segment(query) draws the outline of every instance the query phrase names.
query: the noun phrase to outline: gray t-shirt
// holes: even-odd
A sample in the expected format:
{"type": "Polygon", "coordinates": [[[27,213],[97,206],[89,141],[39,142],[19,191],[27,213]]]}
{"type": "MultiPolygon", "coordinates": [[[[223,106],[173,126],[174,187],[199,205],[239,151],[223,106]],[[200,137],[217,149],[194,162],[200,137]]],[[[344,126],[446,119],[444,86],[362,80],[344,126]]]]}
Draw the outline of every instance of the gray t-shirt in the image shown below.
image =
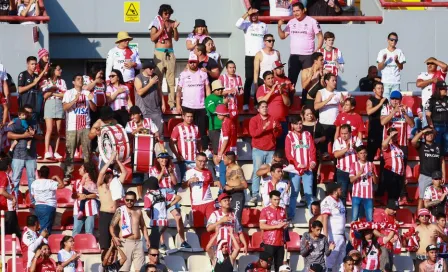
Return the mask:
{"type": "Polygon", "coordinates": [[[331,252],[328,248],[329,246],[327,237],[321,234],[317,239],[313,239],[307,231],[303,236],[300,243],[300,254],[304,257],[305,263],[305,267],[309,267],[312,264],[316,263],[320,265],[325,268],[325,256],[329,256],[331,252]],[[310,245],[308,251],[306,248],[306,241],[308,241],[310,245]]]}
{"type": "MultiPolygon", "coordinates": [[[[147,117],[152,114],[161,114],[161,102],[160,97],[158,93],[158,85],[156,84],[150,88],[143,96],[138,95],[137,91],[135,91],[135,101],[136,105],[140,108],[142,112],[144,117],[147,117]]],[[[144,76],[142,73],[136,76],[142,83],[142,88],[149,84],[150,78],[144,76]]]]}

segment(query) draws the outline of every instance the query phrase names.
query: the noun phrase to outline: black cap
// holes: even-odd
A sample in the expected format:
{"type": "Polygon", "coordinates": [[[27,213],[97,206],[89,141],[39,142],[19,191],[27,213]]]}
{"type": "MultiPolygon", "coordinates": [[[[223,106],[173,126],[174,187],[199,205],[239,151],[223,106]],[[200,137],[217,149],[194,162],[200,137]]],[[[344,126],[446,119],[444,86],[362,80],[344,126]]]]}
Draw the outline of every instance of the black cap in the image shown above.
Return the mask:
{"type": "Polygon", "coordinates": [[[201,19],[197,19],[195,20],[195,24],[194,28],[199,27],[207,27],[205,20],[201,19]]]}
{"type": "Polygon", "coordinates": [[[434,250],[438,251],[439,250],[437,246],[432,244],[428,245],[426,248],[426,252],[428,252],[432,250],[434,250]]]}
{"type": "Polygon", "coordinates": [[[142,69],[146,69],[148,68],[155,69],[156,67],[156,66],[153,60],[146,60],[148,61],[144,61],[142,64],[142,69]]]}
{"type": "Polygon", "coordinates": [[[107,106],[106,107],[102,107],[100,113],[100,119],[103,121],[107,121],[113,119],[115,114],[111,107],[107,106]]]}
{"type": "Polygon", "coordinates": [[[315,263],[310,265],[310,269],[314,271],[315,272],[322,272],[324,271],[323,267],[319,264],[315,263]]]}
{"type": "Polygon", "coordinates": [[[170,153],[165,152],[161,152],[155,157],[160,158],[166,158],[170,159],[173,157],[168,154],[170,153]]]}
{"type": "Polygon", "coordinates": [[[439,180],[443,178],[443,175],[441,171],[435,171],[432,173],[432,177],[431,175],[432,179],[434,179],[439,180]]]}
{"type": "Polygon", "coordinates": [[[272,255],[267,252],[263,251],[261,253],[260,251],[259,258],[261,260],[263,260],[269,263],[272,263],[273,258],[272,255]]]}
{"type": "Polygon", "coordinates": [[[446,85],[445,81],[438,81],[436,84],[436,88],[439,89],[447,89],[447,85],[446,85]]]}
{"type": "Polygon", "coordinates": [[[150,177],[146,180],[143,182],[146,183],[149,190],[158,190],[159,188],[159,182],[157,178],[153,176],[150,177]]]}
{"type": "Polygon", "coordinates": [[[326,190],[329,195],[333,194],[337,189],[341,188],[341,185],[335,182],[331,182],[333,183],[329,183],[327,184],[327,188],[326,190]]]}
{"type": "Polygon", "coordinates": [[[389,199],[387,203],[386,209],[387,208],[394,210],[398,210],[399,208],[399,206],[398,201],[390,199],[389,199]]]}
{"type": "Polygon", "coordinates": [[[129,111],[129,112],[131,115],[134,114],[142,114],[141,109],[137,106],[132,106],[129,111]]]}

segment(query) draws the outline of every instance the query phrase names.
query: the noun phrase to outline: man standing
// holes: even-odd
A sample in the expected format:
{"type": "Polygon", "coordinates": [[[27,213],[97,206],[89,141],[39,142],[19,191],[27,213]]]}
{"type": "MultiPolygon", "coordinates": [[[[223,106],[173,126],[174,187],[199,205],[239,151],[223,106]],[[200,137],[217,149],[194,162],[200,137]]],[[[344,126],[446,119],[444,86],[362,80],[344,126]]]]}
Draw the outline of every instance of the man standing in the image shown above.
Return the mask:
{"type": "Polygon", "coordinates": [[[252,157],[254,165],[252,184],[252,197],[250,201],[252,203],[257,203],[257,197],[259,193],[260,181],[260,177],[256,175],[256,172],[262,164],[270,163],[276,147],[276,138],[283,132],[279,122],[274,118],[268,114],[268,105],[266,101],[261,101],[258,105],[258,110],[259,114],[251,118],[249,125],[249,132],[252,138],[252,157]]]}
{"type": "Polygon", "coordinates": [[[447,187],[443,186],[442,179],[442,171],[436,171],[432,173],[432,185],[428,186],[425,191],[423,200],[425,208],[429,210],[431,214],[431,222],[436,222],[436,216],[440,214],[446,214],[446,206],[448,191],[447,187]]]}
{"type": "Polygon", "coordinates": [[[236,27],[244,31],[245,35],[245,74],[244,95],[243,110],[245,111],[249,110],[249,106],[250,96],[252,84],[254,80],[254,61],[256,53],[262,49],[264,45],[263,38],[268,32],[268,28],[265,23],[258,21],[258,9],[250,8],[236,23],[236,27]],[[245,20],[249,17],[249,21],[245,20]]]}
{"type": "Polygon", "coordinates": [[[382,146],[382,155],[384,159],[384,169],[382,169],[383,177],[383,184],[386,188],[387,183],[388,198],[395,201],[398,201],[404,188],[405,159],[405,155],[403,151],[398,144],[398,130],[392,127],[387,130],[388,137],[383,141],[382,146]]]}
{"type": "MultiPolygon", "coordinates": [[[[170,5],[166,4],[162,4],[159,8],[158,14],[149,26],[151,41],[155,43],[154,60],[156,67],[156,72],[158,75],[160,83],[162,82],[164,73],[165,73],[169,93],[168,98],[168,103],[171,111],[176,111],[175,102],[175,78],[176,58],[174,54],[173,43],[173,39],[177,42],[179,38],[178,27],[180,22],[171,20],[170,18],[174,11],[170,5]]],[[[161,89],[159,84],[159,90],[161,89]]]]}
{"type": "Polygon", "coordinates": [[[284,245],[286,242],[284,239],[284,231],[287,230],[288,224],[286,217],[286,213],[284,208],[280,206],[280,200],[281,194],[278,190],[274,190],[269,193],[270,201],[270,205],[266,207],[261,210],[260,219],[260,229],[263,230],[263,244],[264,251],[270,254],[273,258],[274,267],[276,272],[279,272],[279,267],[283,264],[283,260],[285,252],[284,245]]]}
{"type": "Polygon", "coordinates": [[[143,218],[142,209],[133,207],[136,201],[136,196],[135,192],[129,191],[125,195],[125,204],[117,209],[112,220],[109,227],[109,231],[112,236],[112,240],[116,247],[123,246],[127,259],[120,271],[129,271],[133,262],[134,264],[134,270],[139,271],[144,264],[144,255],[143,246],[141,238],[141,231],[146,242],[146,247],[150,249],[150,242],[147,229],[143,218]],[[115,230],[117,225],[120,227],[119,236],[117,237],[115,230]]]}
{"type": "Polygon", "coordinates": [[[17,214],[18,206],[16,194],[14,190],[14,185],[11,180],[8,174],[11,170],[10,166],[11,162],[10,158],[3,152],[0,155],[0,210],[5,211],[5,234],[11,234],[15,233],[18,238],[21,239],[21,231],[19,227],[17,214]]]}
{"type": "Polygon", "coordinates": [[[305,232],[300,242],[300,254],[304,259],[305,264],[304,267],[308,267],[312,264],[316,263],[321,265],[325,269],[325,257],[329,256],[335,247],[334,243],[328,244],[328,238],[321,233],[323,225],[320,221],[315,221],[311,224],[311,228],[309,232],[305,232]]]}
{"type": "Polygon", "coordinates": [[[378,149],[381,149],[381,146],[383,134],[383,127],[380,120],[381,116],[382,107],[388,103],[387,99],[383,95],[384,90],[382,82],[373,82],[373,89],[374,95],[369,97],[366,103],[366,110],[369,120],[367,145],[368,161],[373,162],[378,149]]]}
{"type": "Polygon", "coordinates": [[[440,250],[435,244],[431,244],[426,247],[426,255],[427,259],[425,261],[421,262],[418,268],[418,272],[435,272],[437,271],[444,272],[448,271],[447,269],[447,265],[444,259],[439,257],[438,256],[439,250],[440,250]]]}
{"type": "Polygon", "coordinates": [[[222,127],[220,133],[219,141],[218,150],[216,158],[216,163],[219,164],[220,182],[222,188],[226,185],[226,166],[223,159],[224,154],[228,152],[233,152],[236,156],[237,150],[237,133],[235,124],[229,117],[229,112],[227,107],[223,104],[217,106],[215,112],[218,118],[222,123],[222,127]]]}
{"type": "Polygon", "coordinates": [[[332,269],[332,271],[338,271],[346,252],[345,236],[346,210],[344,205],[340,198],[342,194],[342,190],[340,185],[336,183],[330,183],[327,187],[328,196],[322,201],[321,205],[323,225],[323,234],[327,237],[329,242],[335,243],[335,248],[326,259],[326,265],[327,269],[332,269]]]}
{"type": "Polygon", "coordinates": [[[255,56],[254,63],[254,74],[253,76],[256,89],[263,84],[264,77],[262,77],[266,71],[272,71],[273,64],[277,61],[281,60],[280,56],[280,52],[274,49],[275,40],[272,34],[266,34],[263,38],[264,44],[264,48],[259,51],[255,56]]]}
{"type": "MultiPolygon", "coordinates": [[[[201,70],[202,71],[208,74],[208,78],[209,82],[210,83],[219,78],[220,74],[220,67],[216,61],[208,56],[207,53],[206,48],[204,44],[198,44],[195,46],[194,53],[198,59],[198,66],[201,70]]],[[[192,54],[191,52],[190,55],[192,54]]]]}
{"type": "Polygon", "coordinates": [[[365,92],[371,92],[372,89],[374,89],[374,83],[377,82],[381,82],[381,77],[378,76],[378,70],[376,66],[370,66],[368,69],[368,73],[366,77],[361,78],[359,81],[359,87],[360,91],[365,92]]]}
{"type": "Polygon", "coordinates": [[[240,76],[236,74],[236,66],[233,61],[229,60],[225,65],[227,74],[222,74],[219,78],[224,87],[223,95],[228,101],[227,105],[230,112],[230,117],[237,126],[239,122],[238,119],[238,96],[243,94],[243,87],[242,80],[240,76]]]}
{"type": "MultiPolygon", "coordinates": [[[[208,119],[208,133],[211,143],[213,154],[215,156],[217,156],[219,151],[220,134],[221,132],[222,122],[218,116],[216,112],[217,106],[224,103],[223,92],[224,88],[220,80],[216,80],[212,82],[212,93],[205,98],[205,108],[207,113],[208,119]]],[[[208,147],[204,147],[205,149],[208,147]]]]}
{"type": "Polygon", "coordinates": [[[40,235],[38,235],[39,226],[39,222],[37,216],[33,215],[29,215],[26,220],[26,227],[24,228],[24,232],[22,236],[21,246],[23,257],[23,263],[24,267],[28,268],[30,267],[37,248],[43,243],[48,244],[47,237],[48,239],[49,234],[48,230],[45,229],[40,232],[40,235]]]}
{"type": "Polygon", "coordinates": [[[226,167],[226,184],[223,191],[231,196],[231,200],[230,207],[234,210],[236,217],[241,224],[242,213],[245,203],[245,191],[248,187],[246,179],[245,181],[244,173],[240,166],[236,162],[236,155],[234,151],[229,151],[224,154],[223,158],[224,164],[226,167]]]}
{"type": "Polygon", "coordinates": [[[378,54],[377,60],[378,66],[378,70],[382,71],[382,77],[381,81],[384,85],[384,97],[389,98],[392,91],[396,90],[400,90],[401,74],[401,70],[403,70],[404,63],[407,61],[402,51],[396,47],[398,40],[398,36],[396,32],[391,32],[388,36],[388,44],[387,48],[381,50],[378,54]]]}
{"type": "Polygon", "coordinates": [[[315,41],[314,37],[316,36],[318,40],[317,43],[317,49],[321,48],[323,44],[323,35],[319,23],[311,17],[305,14],[305,7],[300,1],[292,5],[293,15],[295,18],[288,22],[286,28],[282,31],[283,20],[279,20],[278,25],[278,35],[282,40],[291,35],[290,44],[290,55],[288,63],[288,75],[294,85],[295,85],[301,70],[312,66],[311,54],[315,51],[315,41]]]}
{"type": "Polygon", "coordinates": [[[83,82],[83,78],[81,74],[76,74],[73,78],[73,82],[74,88],[65,92],[62,102],[64,111],[66,112],[66,145],[67,151],[65,165],[65,172],[64,183],[68,182],[72,177],[72,173],[74,168],[73,164],[74,154],[77,147],[81,143],[84,162],[87,163],[90,161],[90,143],[88,135],[90,131],[90,110],[96,111],[96,106],[93,94],[86,90],[82,90],[83,82]]]}

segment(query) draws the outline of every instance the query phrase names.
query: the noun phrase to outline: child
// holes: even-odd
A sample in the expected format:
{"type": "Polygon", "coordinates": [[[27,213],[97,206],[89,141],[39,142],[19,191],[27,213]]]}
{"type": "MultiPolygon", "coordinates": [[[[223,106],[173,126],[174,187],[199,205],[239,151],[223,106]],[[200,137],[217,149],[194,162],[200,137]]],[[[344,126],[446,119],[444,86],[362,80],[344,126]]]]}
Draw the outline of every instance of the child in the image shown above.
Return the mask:
{"type": "Polygon", "coordinates": [[[324,32],[324,46],[316,51],[323,54],[324,60],[324,69],[337,76],[339,71],[343,72],[344,62],[341,51],[337,48],[333,47],[334,41],[335,41],[335,37],[334,33],[330,32],[324,32]]]}
{"type": "MultiPolygon", "coordinates": [[[[79,172],[81,174],[82,178],[80,182],[75,182],[73,191],[77,194],[82,193],[80,194],[88,195],[93,194],[98,195],[98,190],[97,186],[95,182],[97,179],[98,174],[97,173],[96,166],[92,164],[86,163],[80,167],[79,172]],[[80,185],[83,190],[79,190],[80,185]]],[[[79,200],[78,215],[78,219],[81,220],[85,215],[85,207],[87,202],[92,200],[97,202],[97,207],[101,206],[97,199],[87,199],[79,200]]]]}
{"type": "Polygon", "coordinates": [[[69,236],[64,236],[60,243],[61,250],[58,253],[58,262],[60,266],[64,269],[63,272],[75,272],[76,267],[76,263],[75,261],[81,257],[81,254],[73,251],[74,240],[73,237],[69,236]]]}
{"type": "MultiPolygon", "coordinates": [[[[28,112],[24,108],[20,108],[18,111],[18,118],[14,118],[8,125],[7,131],[12,131],[15,133],[22,134],[31,129],[26,119],[27,117],[28,112]],[[13,124],[18,124],[14,126],[13,125],[13,124]]],[[[10,147],[9,153],[11,157],[15,147],[18,143],[18,140],[13,140],[10,147]]],[[[30,150],[32,141],[30,138],[27,142],[27,149],[30,150]]]]}

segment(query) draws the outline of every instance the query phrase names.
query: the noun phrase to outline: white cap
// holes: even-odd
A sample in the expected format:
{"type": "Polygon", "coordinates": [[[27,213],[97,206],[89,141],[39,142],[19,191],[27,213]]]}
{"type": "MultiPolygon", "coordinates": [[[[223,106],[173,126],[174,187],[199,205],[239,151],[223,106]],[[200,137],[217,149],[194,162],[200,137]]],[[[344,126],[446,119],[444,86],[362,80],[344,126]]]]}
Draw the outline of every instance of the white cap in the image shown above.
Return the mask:
{"type": "Polygon", "coordinates": [[[291,270],[289,265],[284,265],[280,266],[279,270],[280,272],[287,271],[291,271],[291,270]]]}

